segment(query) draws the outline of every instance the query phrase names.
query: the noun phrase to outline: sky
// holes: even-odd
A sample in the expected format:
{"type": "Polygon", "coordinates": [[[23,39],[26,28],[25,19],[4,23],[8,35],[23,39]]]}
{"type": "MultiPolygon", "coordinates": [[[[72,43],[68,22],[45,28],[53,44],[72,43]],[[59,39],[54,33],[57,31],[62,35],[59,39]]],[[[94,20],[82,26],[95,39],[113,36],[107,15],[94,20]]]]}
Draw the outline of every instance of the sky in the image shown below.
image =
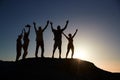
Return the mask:
{"type": "MultiPolygon", "coordinates": [[[[29,38],[30,38],[30,43],[28,49],[28,53],[27,58],[31,57],[35,57],[35,50],[36,44],[35,39],[36,37],[35,32],[33,26],[33,21],[35,21],[37,25],[37,27],[42,26],[43,29],[46,24],[47,20],[49,20],[53,22],[53,27],[56,29],[58,25],[60,25],[62,29],[66,24],[66,20],[70,20],[67,28],[64,32],[65,34],[74,33],[77,28],[78,32],[74,38],[74,45],[75,49],[74,58],[80,58],[80,59],[92,62],[98,67],[104,70],[106,70],[112,72],[120,72],[120,1],[118,0],[0,0],[0,60],[9,61],[15,61],[16,55],[16,40],[18,35],[19,35],[26,24],[30,24],[32,26],[29,38]]],[[[50,24],[49,24],[47,28],[43,34],[44,34],[44,39],[45,51],[44,56],[46,57],[50,57],[52,56],[53,44],[54,44],[53,35],[50,24]]],[[[64,36],[62,36],[62,58],[65,58],[67,47],[68,42],[64,36]]],[[[55,58],[58,58],[58,48],[55,53],[55,58]]],[[[41,49],[39,49],[39,58],[41,53],[41,49]]],[[[68,56],[70,59],[71,52],[69,52],[69,56],[68,56]]],[[[23,55],[23,50],[22,53],[23,55]]]]}

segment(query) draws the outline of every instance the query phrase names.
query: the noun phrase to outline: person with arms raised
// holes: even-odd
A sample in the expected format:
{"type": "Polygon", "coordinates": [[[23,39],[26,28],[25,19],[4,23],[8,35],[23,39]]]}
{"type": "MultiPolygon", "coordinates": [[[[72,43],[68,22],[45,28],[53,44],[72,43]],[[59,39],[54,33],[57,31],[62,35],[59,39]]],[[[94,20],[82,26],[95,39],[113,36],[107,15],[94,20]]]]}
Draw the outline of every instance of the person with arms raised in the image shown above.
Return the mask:
{"type": "Polygon", "coordinates": [[[35,57],[38,58],[38,50],[40,45],[41,49],[41,56],[43,59],[44,55],[44,46],[43,33],[47,27],[49,23],[49,22],[48,20],[46,25],[42,30],[41,25],[37,30],[36,25],[36,24],[37,23],[33,22],[35,31],[36,33],[36,46],[35,57]]]}
{"type": "Polygon", "coordinates": [[[67,27],[69,21],[67,19],[66,24],[65,26],[62,30],[59,24],[57,27],[57,29],[55,29],[53,28],[53,24],[54,23],[50,22],[52,31],[54,35],[54,39],[55,43],[54,41],[53,51],[52,58],[54,58],[54,54],[57,47],[58,47],[59,51],[59,58],[61,58],[61,53],[62,39],[62,34],[63,32],[67,27]]]}
{"type": "Polygon", "coordinates": [[[22,47],[23,47],[22,43],[23,31],[23,29],[20,35],[19,34],[17,39],[16,42],[17,42],[16,45],[16,50],[17,54],[16,57],[16,61],[18,61],[21,55],[22,47]]]}
{"type": "Polygon", "coordinates": [[[25,59],[28,53],[28,48],[30,39],[29,41],[29,37],[30,31],[31,26],[28,24],[27,24],[24,29],[24,33],[23,40],[24,41],[23,46],[24,54],[23,52],[23,57],[21,58],[25,59]],[[25,28],[28,28],[28,30],[27,32],[25,28]]]}
{"type": "Polygon", "coordinates": [[[66,57],[66,59],[71,48],[72,52],[71,58],[73,58],[74,52],[74,51],[73,38],[74,38],[78,30],[77,28],[76,31],[73,35],[73,37],[71,33],[68,34],[68,37],[67,35],[63,33],[63,35],[67,38],[68,42],[67,50],[66,57]]]}

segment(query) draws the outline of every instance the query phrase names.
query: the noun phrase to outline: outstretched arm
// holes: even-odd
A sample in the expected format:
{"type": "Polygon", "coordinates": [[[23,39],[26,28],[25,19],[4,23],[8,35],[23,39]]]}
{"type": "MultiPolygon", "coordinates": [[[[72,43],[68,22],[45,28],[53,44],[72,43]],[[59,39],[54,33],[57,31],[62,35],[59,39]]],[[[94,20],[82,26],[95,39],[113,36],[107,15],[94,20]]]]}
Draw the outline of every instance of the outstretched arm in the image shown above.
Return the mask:
{"type": "Polygon", "coordinates": [[[66,29],[69,22],[67,19],[65,27],[61,30],[64,31],[66,29]]]}
{"type": "Polygon", "coordinates": [[[52,31],[54,31],[53,27],[53,23],[51,22],[50,21],[52,31]]]}
{"type": "Polygon", "coordinates": [[[23,27],[23,32],[26,33],[25,27],[24,29],[23,27]]]}
{"type": "Polygon", "coordinates": [[[62,34],[68,39],[67,35],[63,33],[62,34]]]}
{"type": "Polygon", "coordinates": [[[28,36],[30,34],[30,30],[31,26],[29,26],[28,32],[28,36]]]}
{"type": "Polygon", "coordinates": [[[72,37],[73,39],[76,34],[78,30],[77,28],[76,31],[72,37]]]}
{"type": "Polygon", "coordinates": [[[43,30],[44,31],[47,27],[49,23],[49,20],[48,20],[46,25],[43,30]]]}
{"type": "Polygon", "coordinates": [[[27,33],[29,36],[30,32],[30,27],[32,27],[28,24],[24,27],[28,27],[28,31],[27,33]]]}
{"type": "Polygon", "coordinates": [[[24,30],[24,29],[23,27],[21,34],[20,34],[22,37],[24,30]]]}
{"type": "Polygon", "coordinates": [[[37,32],[36,23],[34,21],[33,23],[35,31],[36,32],[37,32]]]}

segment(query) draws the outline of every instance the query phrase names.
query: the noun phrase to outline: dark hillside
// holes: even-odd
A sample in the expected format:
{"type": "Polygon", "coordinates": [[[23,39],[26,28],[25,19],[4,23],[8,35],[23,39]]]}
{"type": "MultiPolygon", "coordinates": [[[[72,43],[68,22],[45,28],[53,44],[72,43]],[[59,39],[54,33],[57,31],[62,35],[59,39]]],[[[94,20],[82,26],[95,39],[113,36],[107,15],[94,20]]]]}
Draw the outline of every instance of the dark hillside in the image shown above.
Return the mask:
{"type": "Polygon", "coordinates": [[[0,80],[6,80],[4,79],[15,80],[13,79],[19,80],[17,79],[22,80],[24,79],[29,80],[120,80],[120,74],[118,73],[113,73],[105,71],[96,67],[93,63],[77,59],[60,59],[44,58],[37,58],[39,59],[32,58],[28,58],[28,59],[17,61],[19,62],[10,62],[0,61],[0,74],[1,78],[0,80]]]}

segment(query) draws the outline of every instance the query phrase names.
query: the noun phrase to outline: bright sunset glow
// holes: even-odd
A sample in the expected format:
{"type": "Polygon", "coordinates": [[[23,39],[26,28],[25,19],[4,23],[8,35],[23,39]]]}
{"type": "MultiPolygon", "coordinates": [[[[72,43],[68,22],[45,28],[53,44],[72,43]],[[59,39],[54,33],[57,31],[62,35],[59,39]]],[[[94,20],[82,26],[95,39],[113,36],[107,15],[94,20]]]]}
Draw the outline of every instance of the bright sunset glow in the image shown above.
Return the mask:
{"type": "Polygon", "coordinates": [[[74,58],[76,58],[80,59],[85,60],[86,56],[84,53],[78,53],[78,52],[74,54],[74,58]]]}
{"type": "Polygon", "coordinates": [[[83,59],[81,60],[86,60],[88,56],[87,54],[86,56],[86,52],[83,48],[83,50],[78,48],[77,47],[74,54],[74,58],[83,59]]]}

